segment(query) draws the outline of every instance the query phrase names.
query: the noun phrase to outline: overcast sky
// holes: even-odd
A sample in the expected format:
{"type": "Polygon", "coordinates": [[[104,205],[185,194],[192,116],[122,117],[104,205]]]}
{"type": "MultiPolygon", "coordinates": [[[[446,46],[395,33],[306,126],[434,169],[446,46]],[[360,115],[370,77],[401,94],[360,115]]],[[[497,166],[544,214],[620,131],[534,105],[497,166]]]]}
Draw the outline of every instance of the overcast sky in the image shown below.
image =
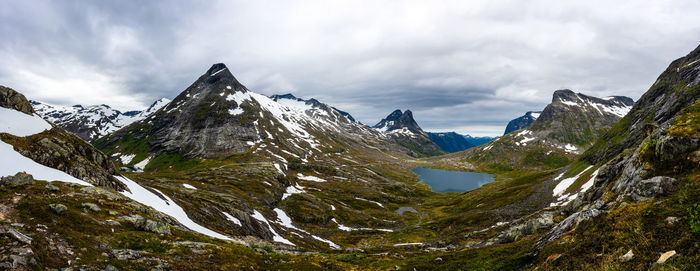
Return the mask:
{"type": "Polygon", "coordinates": [[[191,1],[4,1],[0,10],[0,84],[16,89],[32,99],[63,105],[104,103],[121,110],[141,109],[160,97],[172,98],[187,87],[214,63],[223,62],[242,83],[252,90],[264,94],[289,93],[305,98],[315,98],[349,112],[362,122],[373,125],[395,109],[411,109],[418,123],[427,131],[454,131],[476,135],[501,135],[508,121],[530,110],[541,110],[549,103],[554,90],[564,88],[596,96],[623,95],[638,99],[671,61],[686,54],[700,44],[700,1],[492,1],[191,1]]]}

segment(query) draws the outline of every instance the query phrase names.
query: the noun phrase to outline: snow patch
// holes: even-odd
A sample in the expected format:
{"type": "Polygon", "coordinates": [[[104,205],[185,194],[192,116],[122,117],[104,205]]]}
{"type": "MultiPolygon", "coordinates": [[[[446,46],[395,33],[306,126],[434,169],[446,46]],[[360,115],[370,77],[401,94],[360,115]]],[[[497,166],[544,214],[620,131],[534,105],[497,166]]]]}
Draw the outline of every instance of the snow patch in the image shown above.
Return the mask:
{"type": "Polygon", "coordinates": [[[132,159],[136,156],[135,154],[132,154],[128,155],[124,155],[120,156],[120,160],[121,160],[124,165],[125,163],[125,165],[130,163],[132,159]]]}
{"type": "Polygon", "coordinates": [[[47,121],[36,115],[28,115],[18,111],[1,107],[0,108],[0,133],[6,133],[21,137],[33,135],[51,129],[52,127],[47,121]]]}
{"type": "Polygon", "coordinates": [[[369,202],[376,204],[379,206],[383,208],[385,208],[384,205],[378,202],[362,198],[358,197],[355,197],[355,199],[369,202]]]}
{"type": "Polygon", "coordinates": [[[315,176],[306,176],[300,173],[297,174],[298,179],[310,181],[317,182],[327,182],[326,180],[315,176]]]}
{"type": "Polygon", "coordinates": [[[32,175],[36,179],[50,181],[60,181],[79,184],[87,186],[92,186],[91,184],[76,178],[62,171],[42,165],[29,158],[22,155],[14,150],[12,146],[4,142],[0,141],[0,168],[0,176],[5,176],[14,175],[19,172],[25,172],[32,175]]]}
{"type": "Polygon", "coordinates": [[[196,232],[215,238],[227,240],[232,240],[228,237],[218,233],[200,225],[190,219],[184,210],[166,195],[155,189],[160,195],[157,195],[141,186],[137,183],[123,176],[113,176],[116,178],[128,187],[129,191],[119,192],[123,195],[131,199],[155,209],[172,217],[189,229],[196,232]],[[162,195],[165,199],[161,198],[162,195]]]}
{"type": "Polygon", "coordinates": [[[185,188],[190,189],[197,190],[197,188],[189,184],[184,183],[182,184],[185,188]]]}
{"type": "Polygon", "coordinates": [[[273,241],[286,244],[293,246],[297,246],[291,242],[280,235],[270,226],[269,222],[261,213],[256,210],[254,210],[253,218],[254,218],[259,221],[266,225],[273,235],[273,241]]]}
{"type": "Polygon", "coordinates": [[[235,224],[242,227],[242,222],[237,218],[226,212],[222,212],[226,217],[229,221],[231,221],[235,224]]]}

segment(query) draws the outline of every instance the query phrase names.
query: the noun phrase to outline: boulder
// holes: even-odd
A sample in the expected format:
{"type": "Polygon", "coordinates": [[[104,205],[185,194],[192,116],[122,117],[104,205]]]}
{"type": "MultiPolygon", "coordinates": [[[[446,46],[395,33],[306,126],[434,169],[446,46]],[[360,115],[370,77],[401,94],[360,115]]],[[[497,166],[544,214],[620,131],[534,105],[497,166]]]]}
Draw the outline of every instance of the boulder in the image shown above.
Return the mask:
{"type": "Polygon", "coordinates": [[[10,229],[9,231],[8,229],[8,234],[19,241],[20,241],[27,244],[31,244],[31,243],[33,239],[30,237],[14,229],[10,229]]]}
{"type": "Polygon", "coordinates": [[[141,258],[142,253],[143,252],[134,250],[126,249],[116,249],[110,251],[110,256],[119,260],[135,260],[141,258]]]}
{"type": "Polygon", "coordinates": [[[53,212],[59,215],[63,214],[68,209],[65,205],[61,204],[50,204],[49,207],[53,212]]]}
{"type": "Polygon", "coordinates": [[[36,183],[32,175],[25,173],[21,172],[17,172],[14,176],[8,176],[0,178],[0,184],[1,184],[14,188],[32,184],[36,183]]]}
{"type": "Polygon", "coordinates": [[[168,224],[147,219],[139,215],[133,215],[131,216],[123,216],[119,218],[132,222],[135,228],[139,230],[151,232],[159,234],[170,234],[170,229],[168,224]]]}
{"type": "Polygon", "coordinates": [[[84,208],[84,209],[86,212],[90,211],[94,212],[98,212],[101,211],[100,207],[93,203],[91,203],[85,202],[80,205],[84,208]]]}
{"type": "Polygon", "coordinates": [[[35,113],[34,109],[25,96],[18,92],[10,88],[5,87],[0,85],[0,107],[2,107],[19,111],[29,115],[35,113]]]}
{"type": "Polygon", "coordinates": [[[45,187],[45,189],[51,192],[56,192],[60,191],[60,188],[52,184],[47,184],[45,187]]]}
{"type": "Polygon", "coordinates": [[[550,228],[554,224],[553,219],[553,213],[542,213],[537,217],[520,224],[511,227],[502,232],[496,237],[491,239],[486,243],[491,243],[495,244],[502,243],[509,243],[517,240],[525,236],[533,234],[540,229],[545,229],[550,228]]]}
{"type": "Polygon", "coordinates": [[[674,257],[678,255],[677,254],[675,250],[670,250],[672,251],[668,251],[662,254],[656,262],[652,265],[652,269],[658,267],[656,266],[661,265],[663,264],[674,257]]]}
{"type": "Polygon", "coordinates": [[[634,257],[634,254],[632,250],[630,249],[628,252],[620,257],[620,261],[625,262],[629,261],[630,260],[634,257]]]}
{"type": "Polygon", "coordinates": [[[10,259],[12,259],[12,264],[13,268],[18,269],[21,267],[19,266],[26,266],[27,264],[27,259],[24,257],[17,255],[10,255],[10,259]]]}
{"type": "Polygon", "coordinates": [[[676,180],[673,178],[665,176],[655,176],[655,177],[637,182],[634,186],[631,196],[633,201],[641,201],[661,196],[667,195],[673,190],[676,180]]]}

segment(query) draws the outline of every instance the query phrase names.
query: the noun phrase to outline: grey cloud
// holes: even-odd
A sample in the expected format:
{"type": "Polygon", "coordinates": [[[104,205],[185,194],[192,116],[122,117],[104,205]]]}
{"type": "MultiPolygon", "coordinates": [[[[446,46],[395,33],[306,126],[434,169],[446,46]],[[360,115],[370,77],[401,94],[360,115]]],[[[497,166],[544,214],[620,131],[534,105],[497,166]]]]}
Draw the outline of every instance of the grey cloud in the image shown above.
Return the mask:
{"type": "Polygon", "coordinates": [[[213,63],[225,62],[240,81],[253,90],[265,94],[288,92],[307,98],[314,97],[348,111],[364,123],[373,124],[396,108],[413,110],[418,121],[427,130],[457,130],[464,133],[500,134],[507,121],[529,110],[542,109],[550,100],[554,89],[567,88],[593,95],[626,95],[636,99],[647,89],[669,62],[696,47],[700,33],[699,1],[666,1],[618,1],[614,7],[605,0],[568,3],[545,1],[513,2],[509,1],[203,1],[16,1],[4,4],[0,12],[0,83],[18,89],[31,98],[59,104],[109,104],[120,109],[140,109],[159,97],[173,97],[188,86],[213,63]]]}

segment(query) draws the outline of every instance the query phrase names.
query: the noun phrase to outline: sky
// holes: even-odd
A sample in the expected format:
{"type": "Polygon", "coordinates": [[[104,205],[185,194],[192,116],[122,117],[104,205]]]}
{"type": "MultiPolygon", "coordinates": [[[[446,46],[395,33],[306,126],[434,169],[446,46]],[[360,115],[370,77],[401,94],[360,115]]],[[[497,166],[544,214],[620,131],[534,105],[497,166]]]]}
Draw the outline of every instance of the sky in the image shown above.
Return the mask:
{"type": "Polygon", "coordinates": [[[160,97],[173,98],[191,84],[213,64],[224,62],[240,82],[251,90],[265,95],[288,93],[304,98],[314,98],[348,112],[363,123],[372,125],[396,109],[410,109],[420,126],[426,131],[451,131],[479,136],[502,134],[508,121],[532,110],[542,110],[550,101],[554,90],[566,88],[593,96],[625,95],[637,100],[672,60],[685,55],[700,44],[700,0],[606,1],[363,1],[29,1],[5,1],[0,13],[0,84],[21,91],[28,98],[58,105],[107,104],[119,110],[141,110],[160,97]]]}

